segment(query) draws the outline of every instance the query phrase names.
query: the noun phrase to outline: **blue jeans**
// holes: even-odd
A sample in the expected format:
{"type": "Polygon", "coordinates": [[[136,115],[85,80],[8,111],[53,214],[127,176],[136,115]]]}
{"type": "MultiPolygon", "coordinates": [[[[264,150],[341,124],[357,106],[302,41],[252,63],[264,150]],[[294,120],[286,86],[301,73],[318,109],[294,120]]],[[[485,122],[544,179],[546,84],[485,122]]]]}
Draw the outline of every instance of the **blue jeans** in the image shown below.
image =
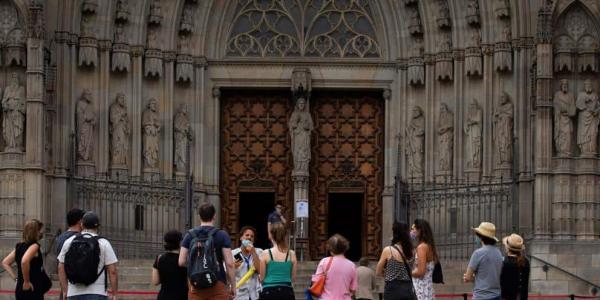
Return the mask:
{"type": "Polygon", "coordinates": [[[85,295],[80,295],[67,297],[67,300],[107,300],[108,298],[107,296],[95,294],[83,294],[85,295]]]}

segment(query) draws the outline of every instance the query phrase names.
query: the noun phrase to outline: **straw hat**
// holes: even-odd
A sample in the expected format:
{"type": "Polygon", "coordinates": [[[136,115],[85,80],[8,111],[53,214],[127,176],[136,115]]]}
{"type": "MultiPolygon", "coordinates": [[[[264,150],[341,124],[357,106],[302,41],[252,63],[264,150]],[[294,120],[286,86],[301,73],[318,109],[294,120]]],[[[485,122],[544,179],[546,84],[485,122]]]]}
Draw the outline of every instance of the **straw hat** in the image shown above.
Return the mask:
{"type": "Polygon", "coordinates": [[[508,249],[512,251],[519,252],[523,251],[525,249],[524,242],[523,238],[519,235],[514,233],[509,236],[503,238],[502,241],[503,243],[508,249]]]}
{"type": "Polygon", "coordinates": [[[489,222],[482,222],[477,228],[473,228],[474,231],[482,236],[490,238],[498,242],[499,240],[495,237],[495,233],[496,229],[494,224],[489,222]]]}

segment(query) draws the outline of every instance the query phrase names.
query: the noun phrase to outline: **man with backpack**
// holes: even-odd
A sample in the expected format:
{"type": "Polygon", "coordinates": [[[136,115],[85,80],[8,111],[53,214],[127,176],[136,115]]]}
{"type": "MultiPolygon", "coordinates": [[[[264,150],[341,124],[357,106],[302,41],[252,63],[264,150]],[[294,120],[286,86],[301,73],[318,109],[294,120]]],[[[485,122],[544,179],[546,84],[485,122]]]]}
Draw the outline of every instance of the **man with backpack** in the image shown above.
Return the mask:
{"type": "Polygon", "coordinates": [[[187,266],[189,291],[188,296],[188,300],[227,300],[235,297],[236,292],[235,285],[235,267],[232,254],[230,237],[227,233],[214,227],[214,220],[216,212],[215,207],[209,203],[201,205],[199,211],[201,222],[200,226],[194,228],[188,231],[182,242],[178,261],[179,265],[183,267],[187,266]]]}
{"type": "MultiPolygon", "coordinates": [[[[57,257],[60,253],[65,241],[71,237],[82,231],[82,218],[85,213],[82,209],[76,208],[72,208],[67,214],[67,226],[68,226],[67,230],[61,233],[55,240],[55,245],[54,250],[57,257]]],[[[65,299],[61,290],[61,294],[59,296],[59,300],[65,299]]]]}
{"type": "Polygon", "coordinates": [[[70,300],[87,300],[108,299],[108,280],[109,278],[112,292],[111,300],[116,300],[118,292],[118,277],[116,264],[118,261],[110,242],[106,239],[98,235],[97,230],[100,225],[98,215],[93,212],[88,212],[83,215],[82,224],[83,230],[65,241],[58,258],[59,264],[59,278],[64,297],[70,300]]]}

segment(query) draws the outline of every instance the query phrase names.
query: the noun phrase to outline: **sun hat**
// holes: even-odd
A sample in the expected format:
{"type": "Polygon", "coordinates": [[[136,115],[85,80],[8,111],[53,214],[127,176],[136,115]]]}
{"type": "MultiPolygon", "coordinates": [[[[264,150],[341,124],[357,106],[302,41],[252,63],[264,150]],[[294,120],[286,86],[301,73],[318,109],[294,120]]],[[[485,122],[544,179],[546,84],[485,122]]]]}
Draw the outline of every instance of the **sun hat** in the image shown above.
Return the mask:
{"type": "Polygon", "coordinates": [[[504,238],[503,237],[502,241],[505,246],[510,250],[512,251],[519,252],[523,251],[525,249],[524,242],[523,238],[519,235],[514,233],[504,238]]]}
{"type": "Polygon", "coordinates": [[[500,241],[495,237],[496,228],[494,224],[489,222],[482,222],[477,228],[473,228],[474,231],[480,235],[495,240],[496,242],[500,241]]]}

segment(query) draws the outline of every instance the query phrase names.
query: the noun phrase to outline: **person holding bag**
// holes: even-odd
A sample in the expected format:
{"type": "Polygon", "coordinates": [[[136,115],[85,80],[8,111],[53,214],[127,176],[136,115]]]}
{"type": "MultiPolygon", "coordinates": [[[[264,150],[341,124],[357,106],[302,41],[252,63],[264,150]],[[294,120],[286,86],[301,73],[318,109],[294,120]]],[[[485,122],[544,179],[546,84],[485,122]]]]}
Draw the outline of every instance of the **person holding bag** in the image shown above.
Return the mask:
{"type": "Polygon", "coordinates": [[[310,290],[312,295],[322,300],[351,300],[353,294],[357,288],[356,268],[353,262],[347,259],[344,255],[349,248],[349,241],[345,238],[337,233],[329,238],[327,245],[331,256],[322,259],[317,267],[315,274],[312,277],[313,285],[310,290]]]}
{"type": "Polygon", "coordinates": [[[408,266],[413,263],[413,251],[410,239],[408,224],[404,223],[395,222],[392,229],[393,232],[392,245],[383,249],[378,263],[376,269],[376,275],[384,277],[385,284],[384,289],[384,300],[415,300],[416,296],[412,282],[411,271],[412,267],[408,266]]]}
{"type": "Polygon", "coordinates": [[[38,242],[43,235],[43,223],[36,219],[31,219],[25,223],[22,234],[22,241],[15,246],[15,249],[1,262],[4,268],[16,282],[15,295],[16,300],[44,300],[44,294],[51,288],[52,283],[43,268],[43,259],[41,250],[38,242]],[[11,266],[11,265],[16,262],[17,268],[17,274],[11,266]]]}

